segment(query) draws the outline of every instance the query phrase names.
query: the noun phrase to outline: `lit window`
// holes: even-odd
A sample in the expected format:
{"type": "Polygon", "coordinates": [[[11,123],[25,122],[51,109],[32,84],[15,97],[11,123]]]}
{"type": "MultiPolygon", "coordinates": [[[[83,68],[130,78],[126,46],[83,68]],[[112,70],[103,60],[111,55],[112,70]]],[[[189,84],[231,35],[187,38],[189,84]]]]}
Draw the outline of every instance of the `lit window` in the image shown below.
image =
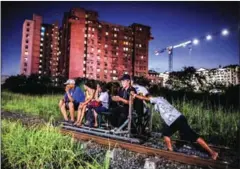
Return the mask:
{"type": "Polygon", "coordinates": [[[39,73],[42,73],[42,71],[39,71],[39,73]]]}
{"type": "Polygon", "coordinates": [[[87,68],[83,68],[83,71],[87,70],[85,69],[87,68]]]}
{"type": "Polygon", "coordinates": [[[102,52],[100,51],[102,50],[98,49],[98,53],[102,52]]]}
{"type": "Polygon", "coordinates": [[[118,52],[116,52],[116,55],[118,55],[118,52]]]}
{"type": "Polygon", "coordinates": [[[42,49],[39,50],[42,51],[42,49]]]}
{"type": "Polygon", "coordinates": [[[142,46],[140,43],[139,45],[140,49],[142,46]]]}
{"type": "Polygon", "coordinates": [[[86,57],[86,54],[84,54],[84,57],[86,57]]]}
{"type": "Polygon", "coordinates": [[[117,40],[114,40],[114,43],[117,43],[117,40]]]}
{"type": "Polygon", "coordinates": [[[110,33],[106,32],[106,36],[107,35],[110,33]]]}
{"type": "Polygon", "coordinates": [[[94,48],[92,48],[92,51],[94,51],[94,48]]]}
{"type": "Polygon", "coordinates": [[[128,48],[126,48],[126,51],[128,51],[128,48]]]}
{"type": "Polygon", "coordinates": [[[105,73],[107,73],[107,70],[104,70],[105,73]]]}
{"type": "Polygon", "coordinates": [[[83,61],[83,64],[86,64],[86,61],[83,61]]]}
{"type": "Polygon", "coordinates": [[[114,37],[117,37],[117,34],[114,34],[114,37]]]}
{"type": "Polygon", "coordinates": [[[116,74],[116,70],[113,70],[113,73],[116,74]]]}
{"type": "Polygon", "coordinates": [[[25,55],[28,55],[28,53],[29,52],[25,51],[25,55]]]}
{"type": "Polygon", "coordinates": [[[92,31],[95,31],[94,27],[93,29],[92,27],[92,31]]]}
{"type": "Polygon", "coordinates": [[[24,61],[27,62],[28,60],[27,56],[26,58],[25,56],[24,61]]]}
{"type": "Polygon", "coordinates": [[[43,46],[42,42],[40,45],[41,46],[43,46]]]}
{"type": "Polygon", "coordinates": [[[85,34],[84,37],[87,37],[87,34],[85,34]]]}
{"type": "Polygon", "coordinates": [[[84,40],[84,44],[87,44],[86,40],[85,42],[84,40]]]}
{"type": "Polygon", "coordinates": [[[43,27],[40,28],[42,29],[40,30],[45,31],[45,28],[43,27]]]}
{"type": "Polygon", "coordinates": [[[44,36],[44,32],[41,32],[41,35],[44,36]]]}
{"type": "Polygon", "coordinates": [[[128,42],[126,42],[126,45],[128,45],[128,42]]]}
{"type": "Polygon", "coordinates": [[[141,59],[145,58],[143,57],[145,56],[141,56],[141,59]]]}
{"type": "Polygon", "coordinates": [[[42,41],[45,39],[41,38],[41,42],[42,41]]]}
{"type": "Polygon", "coordinates": [[[113,77],[113,80],[117,80],[118,78],[117,77],[113,77]]]}
{"type": "Polygon", "coordinates": [[[42,68],[42,65],[39,65],[39,68],[42,68]]]}
{"type": "Polygon", "coordinates": [[[88,15],[86,13],[85,17],[88,18],[88,15]]]}
{"type": "Polygon", "coordinates": [[[40,57],[42,57],[42,54],[40,54],[40,57]]]}
{"type": "Polygon", "coordinates": [[[97,72],[100,72],[100,69],[97,69],[97,72]]]}
{"type": "Polygon", "coordinates": [[[98,55],[97,59],[100,60],[100,57],[98,55]]]}
{"type": "Polygon", "coordinates": [[[92,37],[94,37],[94,34],[92,34],[92,37]]]}
{"type": "Polygon", "coordinates": [[[139,28],[140,31],[142,31],[142,28],[139,28]]]}
{"type": "Polygon", "coordinates": [[[109,45],[105,44],[105,48],[109,47],[107,46],[109,45]]]}
{"type": "Polygon", "coordinates": [[[99,25],[99,29],[100,28],[103,26],[99,25]]]}

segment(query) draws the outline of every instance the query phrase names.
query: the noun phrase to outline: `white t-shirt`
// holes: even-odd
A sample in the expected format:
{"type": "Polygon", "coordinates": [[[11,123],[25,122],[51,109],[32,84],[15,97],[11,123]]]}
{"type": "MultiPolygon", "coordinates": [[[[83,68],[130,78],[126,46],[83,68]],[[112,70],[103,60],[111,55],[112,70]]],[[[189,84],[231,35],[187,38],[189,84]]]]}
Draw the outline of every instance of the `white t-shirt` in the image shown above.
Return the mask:
{"type": "Polygon", "coordinates": [[[143,86],[135,84],[135,85],[132,86],[136,89],[137,94],[140,94],[138,95],[142,94],[143,96],[147,96],[145,95],[149,94],[148,90],[143,86]]]}
{"type": "Polygon", "coordinates": [[[159,112],[160,114],[160,115],[166,124],[169,126],[180,116],[182,115],[179,111],[172,106],[167,100],[162,97],[152,97],[151,99],[150,97],[150,102],[155,104],[155,107],[154,105],[155,110],[159,112]]]}
{"type": "Polygon", "coordinates": [[[99,98],[99,99],[101,102],[103,107],[107,108],[108,110],[109,106],[109,96],[108,92],[101,92],[99,98]]]}

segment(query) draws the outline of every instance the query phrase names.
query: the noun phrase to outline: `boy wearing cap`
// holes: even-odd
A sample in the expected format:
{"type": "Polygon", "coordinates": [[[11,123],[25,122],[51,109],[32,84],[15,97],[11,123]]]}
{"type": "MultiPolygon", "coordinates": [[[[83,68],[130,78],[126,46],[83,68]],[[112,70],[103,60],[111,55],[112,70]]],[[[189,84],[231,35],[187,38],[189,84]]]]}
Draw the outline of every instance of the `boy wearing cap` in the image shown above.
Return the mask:
{"type": "Polygon", "coordinates": [[[218,153],[211,149],[203,139],[196,133],[192,130],[188,124],[187,120],[183,114],[181,113],[170,104],[167,100],[162,97],[155,97],[149,96],[147,97],[138,95],[132,92],[131,91],[131,95],[133,95],[133,98],[137,98],[143,100],[148,101],[154,105],[155,110],[159,113],[161,117],[164,121],[165,122],[165,126],[162,133],[166,144],[169,151],[173,151],[173,150],[170,137],[177,131],[179,131],[180,135],[184,137],[185,139],[190,141],[193,142],[195,141],[203,147],[210,155],[213,160],[216,160],[218,156],[218,153]]]}
{"type": "Polygon", "coordinates": [[[111,121],[113,126],[118,127],[122,125],[127,118],[128,117],[129,107],[130,92],[132,92],[136,93],[135,89],[132,87],[130,82],[131,82],[130,76],[128,74],[124,74],[122,78],[120,80],[122,85],[119,91],[117,96],[113,96],[111,100],[117,102],[117,107],[113,109],[112,110],[112,119],[111,121]]]}
{"type": "Polygon", "coordinates": [[[74,111],[77,111],[78,109],[79,104],[82,102],[84,102],[85,98],[83,91],[77,86],[75,86],[75,81],[73,79],[69,79],[64,85],[66,85],[65,90],[66,92],[64,96],[64,99],[61,99],[59,103],[59,107],[63,116],[65,121],[69,121],[68,118],[66,110],[69,110],[70,114],[71,121],[70,122],[74,123],[74,111]]]}

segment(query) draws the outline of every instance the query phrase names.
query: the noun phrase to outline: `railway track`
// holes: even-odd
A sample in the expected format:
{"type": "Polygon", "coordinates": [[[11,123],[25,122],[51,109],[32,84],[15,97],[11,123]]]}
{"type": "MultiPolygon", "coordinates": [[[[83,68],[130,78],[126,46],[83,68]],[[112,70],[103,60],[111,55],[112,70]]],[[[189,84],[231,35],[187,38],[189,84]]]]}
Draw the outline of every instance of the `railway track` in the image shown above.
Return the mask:
{"type": "Polygon", "coordinates": [[[122,141],[106,138],[101,137],[84,133],[82,133],[72,130],[62,128],[60,133],[66,134],[70,134],[74,139],[86,141],[91,140],[99,144],[106,146],[110,146],[111,148],[115,147],[119,147],[131,151],[144,154],[158,156],[164,157],[170,160],[186,164],[194,165],[198,166],[211,168],[228,169],[235,169],[238,167],[233,167],[230,163],[218,160],[215,161],[210,159],[204,159],[197,156],[193,156],[187,155],[180,153],[172,152],[160,149],[153,148],[144,146],[142,145],[129,143],[122,141]]]}

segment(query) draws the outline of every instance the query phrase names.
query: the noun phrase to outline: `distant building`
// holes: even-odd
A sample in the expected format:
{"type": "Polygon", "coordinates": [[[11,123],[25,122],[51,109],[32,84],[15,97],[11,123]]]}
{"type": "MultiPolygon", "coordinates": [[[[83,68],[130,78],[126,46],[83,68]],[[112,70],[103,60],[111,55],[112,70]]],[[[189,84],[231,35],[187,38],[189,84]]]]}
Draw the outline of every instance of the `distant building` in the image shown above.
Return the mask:
{"type": "Polygon", "coordinates": [[[125,73],[136,76],[148,76],[148,57],[149,41],[151,38],[150,28],[151,27],[139,24],[133,24],[129,26],[118,25],[102,21],[99,20],[97,12],[83,9],[84,8],[73,8],[68,12],[64,13],[61,42],[61,55],[59,65],[60,73],[66,77],[72,78],[83,77],[104,81],[109,81],[116,80],[125,73]]]}
{"type": "Polygon", "coordinates": [[[162,83],[163,87],[166,87],[167,86],[166,83],[168,81],[169,77],[169,72],[165,72],[163,73],[159,73],[159,77],[163,78],[162,79],[162,83]]]}
{"type": "Polygon", "coordinates": [[[43,75],[54,76],[58,75],[58,71],[59,49],[59,30],[57,22],[53,24],[46,24],[42,23],[42,17],[34,14],[33,16],[33,20],[25,20],[23,26],[22,37],[21,60],[20,70],[20,74],[29,75],[34,73],[35,74],[43,75]]]}
{"type": "Polygon", "coordinates": [[[234,85],[238,85],[240,82],[240,72],[239,65],[238,67],[232,68],[228,67],[224,68],[206,69],[202,68],[198,69],[196,73],[197,73],[205,77],[206,78],[206,82],[211,84],[215,83],[219,83],[225,85],[225,86],[234,85]]]}
{"type": "Polygon", "coordinates": [[[29,75],[33,73],[38,73],[39,69],[40,46],[40,32],[42,21],[42,17],[34,14],[33,16],[33,20],[25,20],[23,25],[22,36],[21,58],[20,64],[20,73],[25,75],[29,75]]]}
{"type": "Polygon", "coordinates": [[[159,76],[159,73],[153,70],[149,70],[148,73],[148,79],[152,82],[150,83],[161,84],[162,87],[163,79],[163,78],[159,76]]]}

